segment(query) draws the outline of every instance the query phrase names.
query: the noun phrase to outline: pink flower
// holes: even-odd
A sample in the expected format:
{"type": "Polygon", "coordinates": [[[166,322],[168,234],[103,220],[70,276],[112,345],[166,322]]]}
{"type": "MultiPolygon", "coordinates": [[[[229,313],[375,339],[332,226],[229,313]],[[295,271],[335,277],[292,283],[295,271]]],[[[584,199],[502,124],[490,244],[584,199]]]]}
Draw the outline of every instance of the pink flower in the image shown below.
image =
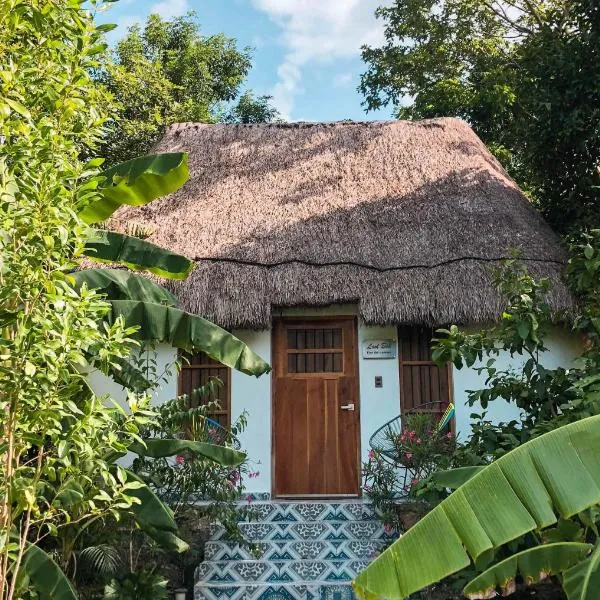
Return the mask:
{"type": "Polygon", "coordinates": [[[374,460],[376,457],[375,451],[371,449],[368,454],[368,457],[370,461],[374,460]]]}
{"type": "Polygon", "coordinates": [[[412,440],[414,440],[416,436],[416,432],[415,431],[411,431],[408,433],[408,437],[412,440]]]}
{"type": "Polygon", "coordinates": [[[246,498],[245,498],[248,503],[248,504],[252,503],[253,499],[254,498],[250,495],[247,495],[246,498]]]}
{"type": "Polygon", "coordinates": [[[419,478],[417,477],[416,477],[412,479],[411,483],[411,487],[415,487],[419,482],[419,478]]]}
{"type": "Polygon", "coordinates": [[[256,471],[258,472],[252,472],[248,474],[248,477],[251,478],[255,478],[259,476],[260,474],[260,472],[256,471]]]}
{"type": "Polygon", "coordinates": [[[227,479],[226,483],[229,488],[232,489],[236,486],[235,485],[232,481],[228,480],[227,479]]]}
{"type": "Polygon", "coordinates": [[[392,524],[386,523],[384,525],[384,531],[387,533],[391,533],[393,530],[392,524]]]}
{"type": "Polygon", "coordinates": [[[421,444],[422,442],[423,441],[419,438],[416,439],[416,444],[421,444]]]}
{"type": "Polygon", "coordinates": [[[409,452],[408,451],[405,455],[405,457],[407,460],[411,460],[413,456],[413,454],[409,452]]]}
{"type": "Polygon", "coordinates": [[[447,439],[452,440],[453,438],[454,437],[452,432],[448,432],[447,437],[446,435],[447,439]]]}
{"type": "Polygon", "coordinates": [[[176,459],[176,464],[180,465],[184,463],[185,461],[185,460],[184,456],[180,455],[177,455],[175,461],[176,459]]]}

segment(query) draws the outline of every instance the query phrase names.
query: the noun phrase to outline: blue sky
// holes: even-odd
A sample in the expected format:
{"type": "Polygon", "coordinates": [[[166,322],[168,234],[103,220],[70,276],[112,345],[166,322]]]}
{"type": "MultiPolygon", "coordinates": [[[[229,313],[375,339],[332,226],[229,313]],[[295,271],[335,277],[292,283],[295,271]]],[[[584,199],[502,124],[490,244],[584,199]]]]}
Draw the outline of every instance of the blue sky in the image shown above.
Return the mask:
{"type": "Polygon", "coordinates": [[[111,40],[118,39],[132,23],[142,22],[149,13],[156,12],[165,17],[172,17],[194,10],[197,14],[203,33],[208,35],[221,32],[238,40],[240,46],[254,47],[254,65],[247,84],[255,93],[272,95],[279,110],[288,120],[329,121],[349,118],[357,120],[390,118],[389,110],[366,114],[361,104],[362,97],[356,90],[364,65],[360,58],[360,46],[364,43],[375,45],[383,42],[383,25],[374,16],[374,11],[384,0],[120,0],[99,16],[99,21],[117,23],[120,28],[111,34],[111,40]]]}

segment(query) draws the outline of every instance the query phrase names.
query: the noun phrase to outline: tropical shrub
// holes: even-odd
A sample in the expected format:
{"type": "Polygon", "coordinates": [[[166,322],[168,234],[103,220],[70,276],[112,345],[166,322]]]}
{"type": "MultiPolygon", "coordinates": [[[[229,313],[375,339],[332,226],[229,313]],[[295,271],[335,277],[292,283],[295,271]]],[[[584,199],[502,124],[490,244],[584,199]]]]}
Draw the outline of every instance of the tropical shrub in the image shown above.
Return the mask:
{"type": "MultiPolygon", "coordinates": [[[[162,319],[151,319],[149,338],[175,340],[171,329],[155,335],[165,318],[179,317],[185,345],[202,346],[202,336],[208,331],[219,334],[208,343],[210,354],[255,375],[267,365],[236,339],[161,303],[157,309],[131,300],[106,301],[82,275],[72,274],[100,236],[109,246],[115,236],[90,231],[89,225],[101,211],[113,211],[122,203],[139,199],[139,185],[145,182],[160,193],[164,189],[160,182],[170,181],[172,168],[160,173],[157,168],[186,158],[147,159],[119,167],[104,176],[97,172],[102,160],[83,161],[81,157],[93,155],[110,114],[110,98],[89,79],[105,47],[101,36],[110,26],[94,27],[89,10],[79,0],[9,0],[0,5],[0,48],[3,58],[0,74],[0,217],[3,223],[0,238],[0,491],[0,598],[10,600],[39,588],[51,598],[75,599],[75,592],[58,564],[41,548],[56,552],[64,567],[72,555],[81,531],[101,520],[113,522],[127,515],[160,544],[180,552],[188,546],[178,538],[174,516],[143,482],[114,462],[129,450],[161,457],[185,450],[236,465],[240,455],[224,447],[181,440],[140,440],[140,429],[153,418],[147,395],[130,392],[130,412],[96,396],[87,384],[85,371],[96,368],[108,373],[122,372],[139,334],[131,324],[154,309],[162,319]]],[[[124,275],[111,278],[119,294],[147,294],[169,299],[167,291],[124,275]]],[[[180,259],[163,253],[171,266],[180,259]]]]}
{"type": "MultiPolygon", "coordinates": [[[[600,416],[594,416],[559,428],[523,444],[491,464],[473,471],[470,478],[376,559],[354,582],[355,590],[360,598],[400,599],[467,567],[473,562],[481,569],[493,563],[495,551],[531,532],[547,536],[553,543],[537,545],[486,570],[465,586],[464,592],[471,598],[489,598],[496,595],[496,586],[511,594],[518,572],[528,583],[534,583],[552,574],[563,573],[563,586],[571,600],[592,600],[600,582],[599,560],[600,546],[579,542],[554,542],[562,536],[561,523],[578,515],[589,524],[588,530],[597,537],[597,512],[593,510],[600,502],[600,474],[597,457],[600,447],[600,416]]],[[[574,534],[568,526],[569,536],[574,534]]]]}
{"type": "Polygon", "coordinates": [[[581,302],[581,314],[573,321],[573,329],[584,334],[587,345],[575,368],[548,370],[542,366],[543,338],[551,324],[549,310],[543,304],[544,283],[536,282],[517,263],[511,262],[496,277],[509,302],[498,326],[473,334],[454,327],[440,332],[436,351],[438,360],[452,360],[458,367],[488,358],[483,370],[487,373],[487,389],[471,391],[470,402],[510,401],[523,410],[522,421],[495,425],[485,419],[485,415],[476,415],[471,440],[458,447],[452,458],[454,470],[436,472],[415,490],[416,495],[439,505],[356,579],[357,590],[362,597],[402,598],[451,574],[468,570],[474,579],[463,588],[469,598],[490,598],[499,592],[510,596],[518,578],[525,583],[534,583],[545,577],[558,574],[569,600],[592,600],[600,586],[598,527],[600,482],[596,458],[600,448],[600,363],[599,359],[600,305],[600,232],[594,230],[571,243],[571,256],[567,268],[568,279],[581,302]],[[502,372],[494,367],[499,348],[526,357],[522,371],[502,372]],[[422,545],[433,558],[417,557],[413,544],[422,545]],[[424,560],[422,568],[416,571],[411,561],[424,560]]]}
{"type": "Polygon", "coordinates": [[[143,569],[132,573],[129,573],[117,579],[113,579],[105,588],[103,600],[138,600],[142,599],[165,600],[168,598],[167,589],[167,580],[162,577],[151,570],[143,569]]]}

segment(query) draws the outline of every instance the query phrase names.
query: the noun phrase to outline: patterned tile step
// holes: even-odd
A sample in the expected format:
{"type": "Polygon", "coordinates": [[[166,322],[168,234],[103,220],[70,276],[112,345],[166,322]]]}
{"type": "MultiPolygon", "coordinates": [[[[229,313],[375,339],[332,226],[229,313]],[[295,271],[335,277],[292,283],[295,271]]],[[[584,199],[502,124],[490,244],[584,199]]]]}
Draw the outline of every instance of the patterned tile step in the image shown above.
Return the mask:
{"type": "Polygon", "coordinates": [[[196,581],[205,585],[245,583],[299,583],[319,581],[324,582],[350,582],[355,575],[366,567],[369,562],[368,558],[350,560],[284,560],[266,561],[262,560],[203,562],[196,569],[196,581]]]}
{"type": "Polygon", "coordinates": [[[370,503],[355,501],[353,502],[261,502],[246,504],[251,510],[259,515],[257,519],[261,522],[304,522],[325,521],[355,521],[378,520],[378,514],[370,503]]]}
{"type": "MultiPolygon", "coordinates": [[[[317,521],[313,522],[290,523],[283,522],[262,522],[240,523],[240,528],[246,539],[256,542],[269,541],[295,541],[312,540],[316,541],[371,540],[390,540],[396,537],[393,532],[386,532],[380,522],[376,521],[317,521]]],[[[226,540],[226,530],[221,526],[216,524],[211,526],[210,540],[226,540]]]]}
{"type": "Polygon", "coordinates": [[[194,600],[354,600],[355,597],[349,584],[334,584],[318,582],[308,584],[242,585],[229,586],[225,585],[213,585],[209,586],[197,585],[194,591],[194,600]]]}
{"type": "Polygon", "coordinates": [[[383,548],[389,543],[385,540],[371,540],[363,541],[355,540],[333,541],[278,541],[258,542],[257,544],[260,554],[255,556],[246,548],[223,541],[211,541],[206,543],[204,559],[208,561],[243,560],[254,560],[258,558],[262,560],[336,560],[371,559],[383,548]]]}

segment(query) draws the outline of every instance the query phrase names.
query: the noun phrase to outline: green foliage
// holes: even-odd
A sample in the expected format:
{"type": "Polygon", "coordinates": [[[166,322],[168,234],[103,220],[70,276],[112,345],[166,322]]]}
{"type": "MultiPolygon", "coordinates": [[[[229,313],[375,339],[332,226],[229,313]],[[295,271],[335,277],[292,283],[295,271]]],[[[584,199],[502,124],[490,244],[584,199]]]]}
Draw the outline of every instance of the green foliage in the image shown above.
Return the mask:
{"type": "Polygon", "coordinates": [[[119,579],[113,579],[105,588],[103,600],[138,600],[142,599],[165,600],[168,598],[167,587],[167,580],[153,571],[146,569],[127,574],[119,579]]]}
{"type": "Polygon", "coordinates": [[[80,219],[89,224],[101,223],[112,216],[117,209],[124,205],[135,206],[145,205],[160,197],[176,191],[187,181],[189,174],[187,153],[165,153],[138,157],[112,166],[103,173],[103,178],[99,187],[99,195],[92,200],[87,198],[79,213],[80,219]]]}
{"type": "MultiPolygon", "coordinates": [[[[105,46],[83,2],[11,0],[0,4],[0,51],[3,57],[0,80],[0,138],[3,142],[0,163],[0,320],[0,529],[3,533],[0,549],[0,597],[4,600],[15,598],[27,568],[39,562],[40,553],[27,544],[42,541],[48,546],[59,545],[59,558],[67,557],[78,532],[96,519],[118,519],[138,502],[132,492],[139,487],[114,466],[112,457],[125,451],[149,417],[143,396],[134,400],[137,408],[130,413],[106,405],[89,390],[83,371],[96,368],[106,371],[128,357],[134,345],[132,331],[116,319],[110,327],[104,320],[111,308],[104,299],[84,286],[75,292],[68,277],[82,255],[89,229],[76,213],[81,204],[100,200],[98,162],[84,164],[80,157],[93,152],[102,136],[111,101],[89,78],[105,46]]],[[[28,586],[40,585],[44,577],[53,577],[51,570],[28,578],[28,586]]]]}
{"type": "Polygon", "coordinates": [[[507,4],[498,0],[396,0],[391,5],[380,8],[376,13],[385,23],[385,43],[380,47],[363,47],[363,58],[368,66],[360,85],[369,110],[392,104],[400,118],[416,119],[443,116],[455,116],[465,119],[533,199],[556,231],[563,232],[599,225],[600,145],[600,101],[598,47],[600,43],[600,9],[596,0],[515,0],[507,4]]]}
{"type": "Polygon", "coordinates": [[[481,565],[491,559],[495,550],[529,532],[542,530],[557,524],[557,515],[567,519],[598,504],[600,500],[600,474],[596,457],[600,447],[600,416],[594,416],[559,428],[526,443],[479,471],[408,531],[355,579],[355,589],[361,598],[401,599],[416,591],[468,566],[471,560],[481,565]]]}
{"type": "Polygon", "coordinates": [[[483,598],[496,594],[496,590],[500,588],[502,596],[511,595],[516,589],[517,574],[529,585],[541,581],[547,577],[565,572],[574,565],[581,564],[583,560],[590,552],[593,546],[589,544],[566,542],[559,543],[543,545],[525,550],[506,559],[496,564],[479,575],[465,586],[464,593],[468,598],[483,598]]]}
{"type": "MultiPolygon", "coordinates": [[[[237,539],[240,543],[247,544],[237,523],[250,517],[248,511],[236,505],[244,489],[244,475],[253,478],[257,473],[250,472],[246,455],[227,448],[221,448],[236,457],[233,462],[208,460],[201,454],[193,451],[196,446],[210,446],[214,438],[213,427],[206,415],[219,408],[218,401],[206,401],[214,392],[218,382],[214,381],[197,390],[193,402],[185,395],[162,405],[159,410],[159,418],[148,433],[157,438],[171,439],[185,432],[187,439],[180,441],[180,451],[175,461],[169,460],[160,453],[142,455],[132,464],[136,472],[151,485],[157,495],[171,506],[176,514],[185,513],[187,507],[202,502],[210,502],[202,506],[202,514],[212,520],[218,520],[225,528],[229,536],[237,539]]],[[[221,436],[219,442],[229,446],[246,425],[246,419],[244,414],[227,432],[230,438],[221,436]]]]}
{"type": "Polygon", "coordinates": [[[128,325],[141,326],[134,335],[146,341],[166,342],[177,348],[202,351],[225,365],[247,374],[259,376],[270,371],[270,366],[237,338],[220,327],[200,317],[175,308],[160,304],[130,300],[111,300],[112,311],[108,318],[110,322],[123,322],[128,325]]]}
{"type": "Polygon", "coordinates": [[[72,585],[59,566],[48,554],[33,544],[27,544],[27,548],[24,554],[23,559],[20,584],[18,594],[28,588],[33,588],[38,591],[41,597],[51,598],[57,600],[77,600],[77,595],[72,585]]]}
{"type": "Polygon", "coordinates": [[[98,229],[93,231],[92,237],[86,243],[84,254],[96,262],[117,263],[133,270],[143,270],[166,279],[178,280],[187,278],[194,266],[193,262],[183,256],[176,254],[133,235],[128,235],[106,230],[98,229]]]}
{"type": "Polygon", "coordinates": [[[271,104],[272,96],[264,95],[256,97],[251,90],[247,90],[240,97],[238,101],[224,116],[222,120],[226,123],[252,124],[261,123],[277,122],[281,121],[280,114],[278,110],[271,104]]]}
{"type": "Polygon", "coordinates": [[[563,578],[563,586],[564,590],[567,595],[568,600],[593,600],[600,588],[600,545],[597,544],[595,549],[591,556],[586,560],[581,562],[565,572],[563,578]]]}
{"type": "MultiPolygon", "coordinates": [[[[481,365],[473,368],[486,374],[485,389],[469,391],[468,401],[471,406],[477,403],[486,411],[489,403],[500,399],[513,404],[524,411],[523,425],[531,427],[556,417],[563,406],[578,396],[573,387],[579,373],[561,368],[550,370],[542,366],[545,348],[544,341],[552,325],[553,317],[544,297],[550,286],[547,280],[536,281],[519,261],[512,259],[505,262],[503,267],[495,272],[495,284],[507,305],[497,325],[475,332],[468,332],[453,326],[448,329],[438,330],[438,337],[434,341],[433,359],[439,363],[452,362],[458,368],[474,366],[477,361],[481,365]],[[497,368],[496,359],[502,352],[524,357],[525,362],[521,370],[502,370],[497,368]]],[[[498,448],[498,439],[484,441],[476,436],[490,430],[483,424],[475,434],[474,443],[479,440],[498,448]]],[[[510,435],[517,441],[518,426],[512,431],[503,431],[503,435],[510,435]]]]}
{"type": "Polygon", "coordinates": [[[214,122],[213,112],[220,103],[234,100],[251,66],[251,53],[249,48],[239,49],[234,40],[223,35],[203,36],[194,15],[190,14],[165,21],[155,14],[149,16],[144,26],[134,25],[117,45],[112,57],[100,72],[99,79],[114,96],[119,105],[118,118],[111,129],[101,154],[107,158],[108,164],[123,161],[147,152],[157,140],[166,126],[176,122],[214,122]]]}
{"type": "Polygon", "coordinates": [[[99,293],[105,294],[112,299],[128,299],[175,306],[176,300],[173,295],[164,288],[154,283],[150,279],[139,277],[127,271],[115,269],[88,269],[76,272],[71,275],[75,283],[75,288],[78,292],[84,287],[95,290],[99,293]]]}

